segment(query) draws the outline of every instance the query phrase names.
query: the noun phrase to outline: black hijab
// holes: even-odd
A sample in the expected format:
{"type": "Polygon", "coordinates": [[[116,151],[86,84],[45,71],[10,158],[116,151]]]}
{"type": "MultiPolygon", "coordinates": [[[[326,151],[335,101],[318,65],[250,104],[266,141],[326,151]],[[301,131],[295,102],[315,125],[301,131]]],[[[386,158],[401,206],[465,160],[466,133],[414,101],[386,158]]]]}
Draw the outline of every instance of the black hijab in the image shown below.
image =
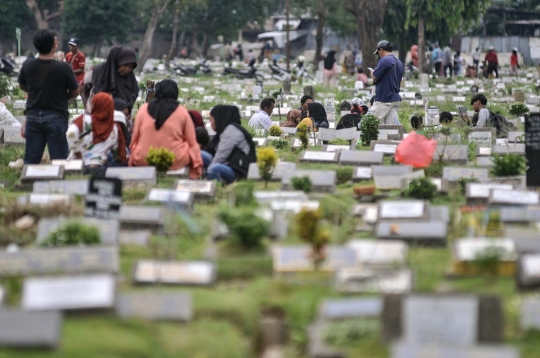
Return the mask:
{"type": "Polygon", "coordinates": [[[119,46],[115,46],[111,48],[106,62],[95,67],[93,71],[92,78],[93,89],[94,93],[105,92],[111,93],[114,98],[121,98],[127,103],[130,110],[137,99],[139,90],[137,81],[133,72],[131,72],[125,76],[121,76],[118,72],[118,68],[123,65],[133,63],[135,69],[137,65],[136,55],[134,51],[127,47],[119,46]]]}
{"type": "Polygon", "coordinates": [[[170,79],[166,79],[157,83],[155,91],[155,99],[150,102],[148,106],[148,111],[151,117],[154,119],[156,130],[159,130],[172,113],[176,110],[179,105],[178,100],[178,92],[179,94],[177,83],[170,79]]]}
{"type": "Polygon", "coordinates": [[[335,56],[336,52],[337,51],[330,50],[332,51],[329,51],[324,61],[324,68],[327,70],[332,70],[335,62],[336,62],[335,56]]]}
{"type": "Polygon", "coordinates": [[[238,107],[229,105],[217,105],[211,110],[210,115],[214,118],[216,127],[216,133],[213,139],[219,140],[220,135],[225,129],[228,125],[232,124],[236,124],[241,125],[241,118],[238,107]]]}
{"type": "Polygon", "coordinates": [[[328,128],[329,126],[326,112],[323,106],[319,103],[313,102],[315,103],[309,103],[308,106],[309,116],[312,120],[313,122],[315,127],[320,128],[320,127],[324,128],[328,128]]]}

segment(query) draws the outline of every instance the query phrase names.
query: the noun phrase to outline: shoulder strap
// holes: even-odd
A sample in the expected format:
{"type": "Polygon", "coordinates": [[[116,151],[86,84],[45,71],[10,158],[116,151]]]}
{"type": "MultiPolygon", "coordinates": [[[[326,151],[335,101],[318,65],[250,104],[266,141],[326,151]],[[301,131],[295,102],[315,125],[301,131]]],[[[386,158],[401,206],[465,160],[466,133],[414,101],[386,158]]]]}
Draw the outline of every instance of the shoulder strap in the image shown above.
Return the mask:
{"type": "Polygon", "coordinates": [[[72,58],[70,62],[70,65],[72,65],[76,57],[79,53],[78,51],[76,54],[72,56],[72,58]]]}
{"type": "Polygon", "coordinates": [[[381,79],[382,78],[390,72],[393,71],[397,63],[398,59],[395,59],[395,60],[392,66],[386,70],[380,78],[378,78],[376,82],[380,81],[381,79]]]}

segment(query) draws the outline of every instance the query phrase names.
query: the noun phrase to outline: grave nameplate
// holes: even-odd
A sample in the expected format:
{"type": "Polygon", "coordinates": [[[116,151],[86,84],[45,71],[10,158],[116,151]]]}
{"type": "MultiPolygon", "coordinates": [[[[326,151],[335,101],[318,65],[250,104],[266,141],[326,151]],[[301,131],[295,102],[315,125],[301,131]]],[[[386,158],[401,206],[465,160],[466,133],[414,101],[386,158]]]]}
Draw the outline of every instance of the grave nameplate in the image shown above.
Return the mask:
{"type": "Polygon", "coordinates": [[[71,198],[69,195],[61,194],[45,194],[33,193],[26,196],[21,196],[17,198],[17,204],[23,206],[27,205],[44,207],[51,206],[67,206],[71,203],[71,198]]]}
{"type": "Polygon", "coordinates": [[[509,190],[513,190],[513,186],[508,184],[494,184],[488,183],[484,184],[476,183],[466,183],[466,197],[469,204],[478,202],[486,205],[490,195],[490,189],[509,190]]]}
{"type": "Polygon", "coordinates": [[[387,155],[394,155],[399,144],[399,143],[387,141],[388,142],[380,141],[372,141],[371,144],[371,151],[384,153],[382,154],[387,155]]]}
{"type": "Polygon", "coordinates": [[[334,139],[352,140],[356,138],[357,134],[357,130],[354,126],[350,128],[341,129],[337,130],[324,128],[320,128],[318,134],[318,138],[323,141],[328,141],[334,139]]]}
{"type": "MultiPolygon", "coordinates": [[[[290,171],[294,171],[296,168],[296,164],[288,162],[278,162],[276,167],[272,173],[271,181],[281,181],[284,173],[290,171]]],[[[248,180],[261,180],[259,169],[257,163],[251,163],[248,170],[248,180]]]]}
{"type": "Polygon", "coordinates": [[[122,205],[120,209],[119,218],[122,228],[129,229],[141,229],[158,230],[164,225],[164,208],[153,206],[134,206],[122,205]]]}
{"type": "Polygon", "coordinates": [[[311,181],[313,186],[313,190],[317,192],[323,192],[334,193],[336,188],[337,179],[335,171],[321,170],[294,170],[296,171],[291,171],[284,174],[281,182],[282,186],[282,190],[288,190],[292,189],[291,179],[294,177],[309,177],[311,181]]]}
{"type": "Polygon", "coordinates": [[[129,184],[140,185],[138,184],[157,185],[156,176],[156,167],[108,167],[105,176],[108,178],[117,178],[121,180],[124,184],[129,184]]]}
{"type": "Polygon", "coordinates": [[[378,125],[379,133],[383,131],[387,132],[387,138],[390,140],[403,140],[404,128],[402,125],[378,125]]]}
{"type": "Polygon", "coordinates": [[[308,162],[331,163],[337,163],[339,156],[339,152],[322,152],[308,151],[304,151],[300,157],[300,162],[308,162]]]}
{"type": "Polygon", "coordinates": [[[122,245],[131,245],[147,247],[151,235],[151,231],[147,230],[122,230],[119,234],[119,243],[122,245]]]}
{"type": "Polygon", "coordinates": [[[310,210],[317,210],[319,207],[319,201],[301,200],[288,200],[284,199],[286,200],[272,201],[270,204],[271,209],[277,211],[289,211],[298,214],[301,210],[305,209],[310,210]]]}
{"type": "Polygon", "coordinates": [[[383,303],[381,297],[371,297],[367,298],[335,299],[323,301],[319,309],[319,317],[328,320],[334,320],[354,318],[378,317],[382,314],[383,303]]]}
{"type": "Polygon", "coordinates": [[[497,145],[493,146],[493,153],[502,155],[509,154],[520,154],[525,155],[526,145],[525,143],[514,143],[516,144],[501,145],[497,145]]]}
{"type": "Polygon", "coordinates": [[[25,165],[22,172],[21,181],[22,184],[31,184],[35,181],[40,180],[60,180],[64,178],[64,169],[62,166],[44,165],[25,165]]]}
{"type": "Polygon", "coordinates": [[[57,348],[60,342],[62,322],[62,314],[58,311],[36,312],[29,312],[21,310],[9,309],[2,309],[0,312],[0,346],[5,347],[28,348],[57,348]]]}
{"type": "Polygon", "coordinates": [[[443,222],[432,221],[426,222],[400,222],[384,221],[377,224],[375,231],[376,237],[380,239],[386,239],[410,241],[414,242],[415,241],[419,244],[433,244],[442,246],[446,245],[447,235],[447,224],[443,222]]]}
{"type": "Polygon", "coordinates": [[[39,220],[36,241],[39,245],[46,240],[50,234],[62,228],[70,222],[77,222],[83,225],[95,227],[99,231],[100,239],[100,244],[110,246],[114,246],[118,244],[119,226],[119,222],[116,220],[104,220],[86,217],[76,218],[71,219],[61,218],[43,218],[39,220]]]}
{"type": "Polygon", "coordinates": [[[215,282],[216,276],[216,269],[213,263],[201,261],[161,261],[139,260],[136,265],[134,272],[134,281],[138,283],[154,283],[175,284],[198,285],[211,285],[215,282]]]}
{"type": "Polygon", "coordinates": [[[184,168],[179,168],[181,169],[167,171],[166,174],[167,176],[184,178],[189,176],[189,167],[182,167],[184,168]]]}
{"type": "Polygon", "coordinates": [[[533,329],[540,330],[540,300],[537,298],[531,298],[533,297],[524,299],[521,305],[521,312],[520,327],[522,330],[533,329]]]}
{"type": "Polygon", "coordinates": [[[507,190],[495,189],[491,189],[489,199],[489,203],[492,205],[536,205],[540,204],[539,199],[539,193],[530,191],[507,190]]]}
{"type": "Polygon", "coordinates": [[[193,206],[194,197],[193,193],[181,191],[177,191],[169,189],[152,188],[148,193],[146,199],[149,201],[154,201],[164,203],[172,202],[176,205],[180,205],[186,209],[191,210],[193,206]]]}
{"type": "Polygon", "coordinates": [[[477,152],[477,156],[491,156],[492,154],[492,148],[490,147],[479,147],[477,152]]]}
{"type": "MultiPolygon", "coordinates": [[[[311,256],[312,251],[310,247],[306,246],[277,246],[272,249],[273,263],[274,271],[279,273],[292,272],[313,271],[315,268],[311,256]]],[[[345,268],[353,268],[357,266],[356,252],[352,249],[344,247],[330,246],[326,250],[326,257],[321,265],[320,270],[330,272],[345,268]]]]}
{"type": "Polygon", "coordinates": [[[193,316],[193,308],[191,295],[187,293],[165,292],[159,292],[157,293],[125,293],[118,295],[116,303],[116,312],[118,316],[125,318],[139,318],[150,321],[190,321],[193,316]]]}
{"type": "Polygon", "coordinates": [[[73,195],[79,195],[83,196],[87,195],[88,191],[89,184],[88,180],[59,180],[57,181],[38,181],[34,182],[33,187],[33,192],[45,194],[50,193],[64,194],[73,195]]]}
{"type": "Polygon", "coordinates": [[[175,190],[180,191],[185,191],[193,193],[195,196],[195,200],[210,200],[214,198],[216,187],[216,181],[202,181],[182,180],[178,180],[175,185],[175,190]]]}
{"type": "Polygon", "coordinates": [[[328,152],[338,152],[345,151],[354,150],[355,147],[354,146],[344,145],[327,145],[323,146],[323,151],[328,152]]]}
{"type": "Polygon", "coordinates": [[[277,191],[273,192],[269,191],[255,191],[254,195],[257,201],[261,204],[265,204],[270,203],[274,201],[288,200],[307,201],[309,197],[302,191],[277,191]]]}
{"type": "Polygon", "coordinates": [[[465,358],[519,358],[520,354],[519,350],[513,347],[509,347],[497,345],[463,347],[437,346],[432,344],[420,345],[422,344],[399,343],[392,345],[390,358],[458,358],[456,357],[465,358]]]}
{"type": "Polygon", "coordinates": [[[372,168],[368,167],[357,167],[354,169],[353,176],[353,181],[355,181],[370,180],[372,176],[372,168]]]}
{"type": "Polygon", "coordinates": [[[449,145],[439,144],[436,149],[434,153],[433,160],[435,161],[439,160],[442,154],[443,159],[451,163],[462,164],[467,164],[468,160],[468,151],[469,149],[467,145],[449,145]]]}
{"type": "Polygon", "coordinates": [[[454,253],[456,260],[462,262],[475,260],[480,255],[488,248],[496,248],[500,250],[499,254],[498,261],[514,261],[516,258],[516,248],[513,239],[475,238],[458,239],[453,243],[454,249],[454,253]]]}
{"type": "Polygon", "coordinates": [[[391,176],[374,176],[374,182],[376,189],[381,190],[391,190],[400,189],[401,187],[401,178],[398,176],[393,175],[391,176]]]}
{"type": "Polygon", "coordinates": [[[372,165],[372,176],[399,176],[412,173],[414,167],[406,165],[372,165]]]}
{"type": "Polygon", "coordinates": [[[71,274],[80,273],[114,273],[118,271],[119,263],[118,247],[88,247],[86,248],[57,248],[25,249],[12,253],[0,252],[0,277],[9,277],[31,275],[41,275],[61,273],[71,274]]]}
{"type": "Polygon", "coordinates": [[[63,166],[65,172],[74,172],[78,173],[83,171],[83,160],[52,160],[51,163],[54,166],[63,166]]]}
{"type": "Polygon", "coordinates": [[[457,181],[462,178],[468,179],[469,178],[477,178],[480,182],[484,182],[488,180],[489,176],[489,170],[484,168],[471,168],[449,167],[443,167],[443,178],[451,182],[457,181]]]}
{"type": "Polygon", "coordinates": [[[88,194],[85,199],[85,216],[106,219],[118,219],[121,205],[122,205],[122,180],[115,178],[102,178],[92,177],[90,180],[88,194]]]}
{"type": "Polygon", "coordinates": [[[495,144],[496,134],[496,130],[493,126],[489,128],[477,128],[472,130],[468,135],[468,140],[471,141],[476,141],[477,143],[489,146],[495,144]]]}
{"type": "Polygon", "coordinates": [[[367,269],[344,269],[336,271],[335,280],[335,288],[338,292],[351,293],[368,293],[391,294],[402,294],[410,292],[412,288],[413,276],[411,270],[405,269],[365,270],[367,269]]]}
{"type": "Polygon", "coordinates": [[[405,265],[406,262],[408,249],[406,244],[401,241],[396,241],[356,240],[352,240],[347,243],[347,247],[352,248],[357,254],[357,259],[363,266],[378,267],[393,267],[405,265]]]}
{"type": "Polygon", "coordinates": [[[92,275],[90,276],[54,277],[38,278],[29,278],[25,279],[23,289],[21,305],[24,310],[63,310],[109,308],[113,307],[115,292],[115,277],[112,275],[92,275]]]}
{"type": "Polygon", "coordinates": [[[525,152],[528,163],[527,173],[526,174],[528,187],[540,187],[540,113],[530,113],[530,115],[525,117],[525,152]]]}
{"type": "Polygon", "coordinates": [[[339,163],[342,165],[367,166],[375,164],[382,164],[384,154],[380,152],[348,150],[349,151],[342,151],[340,154],[339,163]]]}
{"type": "Polygon", "coordinates": [[[379,220],[411,219],[426,219],[426,206],[424,201],[418,200],[410,200],[406,201],[384,201],[379,203],[379,208],[378,212],[379,216],[379,220]]]}

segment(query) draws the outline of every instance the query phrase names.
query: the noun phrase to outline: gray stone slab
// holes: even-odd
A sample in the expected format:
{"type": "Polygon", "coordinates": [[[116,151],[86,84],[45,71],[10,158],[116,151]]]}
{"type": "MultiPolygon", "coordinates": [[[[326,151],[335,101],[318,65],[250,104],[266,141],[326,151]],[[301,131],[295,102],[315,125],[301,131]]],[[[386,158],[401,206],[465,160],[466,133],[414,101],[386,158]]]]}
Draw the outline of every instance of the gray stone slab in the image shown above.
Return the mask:
{"type": "Polygon", "coordinates": [[[384,154],[379,152],[365,151],[360,151],[350,150],[348,151],[342,151],[340,155],[339,162],[342,165],[364,166],[368,166],[376,164],[382,164],[384,154]]]}
{"type": "Polygon", "coordinates": [[[21,184],[31,184],[36,181],[41,180],[60,180],[64,179],[64,166],[40,165],[24,165],[22,172],[21,179],[21,184]]]}
{"type": "Polygon", "coordinates": [[[403,140],[404,128],[402,125],[380,125],[378,126],[379,132],[380,135],[382,132],[386,132],[386,136],[388,140],[403,140]]]}
{"type": "Polygon", "coordinates": [[[309,357],[318,358],[345,358],[348,356],[346,354],[328,346],[324,339],[326,330],[328,329],[327,322],[320,319],[308,328],[308,334],[309,342],[307,347],[307,351],[309,357]]]}
{"type": "Polygon", "coordinates": [[[189,167],[185,167],[180,169],[169,171],[166,172],[166,175],[170,177],[187,178],[189,177],[189,167]]]}
{"type": "Polygon", "coordinates": [[[334,299],[330,299],[323,301],[319,308],[319,317],[328,320],[334,320],[356,318],[363,318],[378,317],[382,314],[383,302],[380,297],[370,297],[368,298],[334,299]]]}
{"type": "Polygon", "coordinates": [[[521,223],[536,222],[540,221],[540,207],[536,206],[525,206],[523,207],[501,207],[499,211],[500,211],[500,221],[507,223],[521,223]]]}
{"type": "Polygon", "coordinates": [[[216,269],[213,263],[202,261],[167,261],[139,260],[136,264],[133,276],[134,282],[146,284],[157,283],[183,285],[213,285],[216,279],[216,269]]]}
{"type": "Polygon", "coordinates": [[[405,174],[409,174],[413,172],[413,167],[405,165],[372,165],[372,176],[400,176],[405,174]]]}
{"type": "Polygon", "coordinates": [[[467,145],[443,145],[439,144],[436,149],[434,153],[433,160],[435,161],[439,160],[442,155],[443,160],[450,163],[461,164],[467,164],[468,160],[468,151],[469,149],[467,145]]]}
{"type": "Polygon", "coordinates": [[[477,166],[481,167],[485,167],[490,168],[494,166],[494,164],[493,157],[477,157],[475,162],[473,163],[477,166]]]}
{"type": "Polygon", "coordinates": [[[297,128],[298,127],[280,127],[283,132],[283,133],[294,136],[295,134],[296,136],[297,128]]]}
{"type": "Polygon", "coordinates": [[[484,168],[473,168],[451,167],[443,167],[443,174],[442,178],[447,180],[450,182],[455,182],[462,178],[467,179],[472,178],[476,178],[480,182],[486,182],[489,177],[489,170],[484,168]]]}
{"type": "Polygon", "coordinates": [[[186,210],[191,211],[193,207],[194,199],[194,194],[190,192],[178,191],[170,189],[153,188],[148,191],[146,198],[147,201],[159,202],[164,204],[169,203],[174,203],[175,206],[180,206],[186,210]]]}
{"type": "Polygon", "coordinates": [[[370,167],[355,167],[353,173],[353,181],[356,182],[366,180],[371,180],[372,176],[372,168],[370,167]]]}
{"type": "MultiPolygon", "coordinates": [[[[311,250],[310,246],[275,246],[272,250],[274,272],[280,273],[284,273],[313,271],[315,268],[312,260],[310,260],[311,250]]],[[[356,253],[353,249],[345,247],[329,246],[326,250],[326,258],[321,265],[319,270],[332,272],[339,269],[356,267],[358,264],[356,253]]]]}
{"type": "Polygon", "coordinates": [[[22,206],[37,206],[41,207],[56,206],[67,206],[71,204],[72,200],[71,196],[64,194],[50,194],[32,193],[30,194],[17,197],[17,205],[22,206]]]}
{"type": "Polygon", "coordinates": [[[120,209],[119,220],[123,229],[144,229],[157,230],[163,226],[164,222],[164,208],[153,206],[138,206],[122,205],[120,209]]]}
{"type": "Polygon", "coordinates": [[[299,160],[301,162],[324,163],[337,163],[339,156],[339,152],[327,152],[309,151],[305,151],[300,155],[299,160]]]}
{"type": "Polygon", "coordinates": [[[0,309],[0,346],[4,347],[23,348],[46,348],[53,349],[59,346],[61,336],[62,316],[59,311],[31,312],[14,309],[0,309]]]}
{"type": "Polygon", "coordinates": [[[395,268],[406,265],[408,250],[407,244],[402,241],[357,239],[355,240],[351,240],[347,243],[347,247],[352,248],[357,253],[357,259],[361,264],[363,268],[371,268],[382,269],[395,268]]]}
{"type": "Polygon", "coordinates": [[[516,281],[519,288],[536,288],[540,286],[540,253],[526,253],[519,255],[517,262],[517,277],[516,281]]]}
{"type": "Polygon", "coordinates": [[[82,173],[84,165],[82,160],[52,160],[50,165],[59,165],[64,167],[64,171],[67,173],[82,173]]]}
{"type": "Polygon", "coordinates": [[[429,209],[430,211],[430,220],[433,221],[440,221],[448,224],[450,221],[450,211],[448,206],[442,205],[431,205],[429,209]]]}
{"type": "Polygon", "coordinates": [[[420,200],[393,201],[387,200],[379,202],[378,215],[378,220],[425,220],[429,219],[429,206],[424,201],[420,200]]]}
{"type": "Polygon", "coordinates": [[[68,274],[99,273],[114,273],[118,272],[119,266],[119,255],[118,248],[114,247],[98,247],[51,248],[31,249],[23,249],[13,253],[0,252],[0,277],[13,277],[31,275],[43,275],[63,273],[68,274]]]}
{"type": "Polygon", "coordinates": [[[521,143],[525,142],[525,132],[514,131],[508,133],[508,142],[511,143],[521,143]]]}
{"type": "Polygon", "coordinates": [[[291,178],[296,177],[309,177],[312,183],[313,187],[313,191],[317,192],[321,192],[334,193],[335,191],[337,180],[335,171],[321,170],[297,170],[285,173],[281,182],[282,186],[282,190],[292,190],[291,178]]]}
{"type": "Polygon", "coordinates": [[[185,322],[190,321],[193,317],[193,307],[191,294],[187,293],[173,292],[142,292],[140,293],[123,293],[118,295],[116,303],[116,311],[117,315],[123,318],[138,318],[150,321],[181,321],[185,322]]]}
{"type": "Polygon", "coordinates": [[[255,145],[260,147],[267,146],[268,142],[268,140],[265,136],[264,138],[259,137],[255,137],[254,136],[253,141],[255,145]]]}
{"type": "Polygon", "coordinates": [[[410,292],[413,286],[413,275],[411,270],[407,269],[386,269],[382,270],[362,269],[345,269],[336,271],[335,282],[335,288],[338,292],[349,293],[367,293],[390,294],[402,294],[410,292]]]}
{"type": "Polygon", "coordinates": [[[455,240],[452,244],[455,261],[464,262],[469,262],[473,261],[488,248],[493,247],[500,249],[501,253],[499,257],[499,261],[515,261],[516,257],[516,253],[514,241],[512,239],[504,238],[464,238],[455,240]]]}
{"type": "Polygon", "coordinates": [[[495,145],[492,150],[493,154],[505,155],[506,154],[520,154],[524,155],[525,153],[525,144],[523,143],[515,143],[517,144],[499,145],[495,145]]]}
{"type": "Polygon", "coordinates": [[[425,345],[402,343],[392,345],[390,358],[421,358],[425,357],[434,358],[454,358],[452,357],[467,358],[519,358],[520,354],[518,348],[497,345],[485,346],[457,347],[449,347],[435,346],[431,344],[425,345]]]}
{"type": "Polygon", "coordinates": [[[466,183],[466,196],[467,202],[471,205],[483,204],[487,204],[489,199],[491,189],[508,190],[512,190],[513,186],[508,184],[488,183],[466,183]]]}
{"type": "Polygon", "coordinates": [[[193,193],[195,196],[195,200],[211,200],[214,198],[216,187],[216,181],[196,181],[180,179],[175,184],[175,190],[180,191],[185,191],[193,193]]]}
{"type": "Polygon", "coordinates": [[[492,148],[491,146],[487,147],[483,147],[479,146],[477,149],[477,154],[476,152],[477,159],[480,157],[491,157],[492,153],[492,148]]]}
{"type": "Polygon", "coordinates": [[[107,246],[114,246],[118,245],[119,226],[119,222],[115,220],[106,220],[88,217],[79,217],[71,219],[61,218],[45,218],[39,219],[36,242],[39,244],[43,243],[48,237],[52,233],[64,227],[68,222],[76,222],[83,225],[95,227],[99,231],[101,244],[107,246]]]}
{"type": "Polygon", "coordinates": [[[379,222],[375,229],[375,234],[377,238],[382,239],[403,240],[407,242],[415,242],[419,244],[431,244],[445,246],[447,241],[447,224],[443,222],[430,221],[426,222],[398,222],[387,221],[383,222],[379,222]]]}
{"type": "Polygon", "coordinates": [[[329,152],[338,152],[345,151],[354,150],[356,147],[352,145],[323,145],[322,147],[322,151],[329,152]]]}
{"type": "Polygon", "coordinates": [[[400,142],[392,141],[376,140],[378,141],[371,141],[370,150],[374,152],[378,152],[382,153],[387,156],[393,156],[400,142]]]}
{"type": "Polygon", "coordinates": [[[512,190],[490,189],[489,204],[492,205],[511,205],[516,206],[525,205],[523,206],[532,205],[540,205],[539,192],[525,191],[512,190]]]}
{"type": "Polygon", "coordinates": [[[357,129],[353,127],[348,128],[337,130],[330,129],[324,128],[320,128],[318,132],[318,139],[324,141],[328,141],[333,139],[337,139],[352,140],[356,138],[357,134],[357,129]]]}
{"type": "Polygon", "coordinates": [[[384,176],[374,176],[374,182],[376,189],[381,190],[400,190],[401,188],[401,179],[399,176],[391,175],[388,175],[384,176]]]}
{"type": "Polygon", "coordinates": [[[115,276],[108,274],[102,274],[102,275],[35,277],[25,279],[23,286],[21,305],[23,309],[30,311],[35,310],[75,310],[98,309],[105,309],[113,307],[115,295],[116,283],[115,276]]]}
{"type": "Polygon", "coordinates": [[[540,330],[540,300],[535,297],[530,297],[524,299],[521,305],[520,326],[521,330],[526,330],[531,329],[540,330]]]}
{"type": "Polygon", "coordinates": [[[35,181],[33,184],[33,192],[45,194],[50,193],[64,194],[73,195],[79,195],[84,196],[88,194],[89,182],[88,180],[56,180],[54,181],[35,181]]]}
{"type": "MultiPolygon", "coordinates": [[[[281,181],[282,178],[285,172],[292,171],[296,170],[296,164],[289,162],[279,162],[274,170],[272,174],[272,181],[281,181]]],[[[248,174],[247,178],[250,180],[261,180],[259,169],[257,163],[251,163],[248,170],[248,174]]]]}
{"type": "Polygon", "coordinates": [[[15,126],[3,126],[2,128],[4,132],[4,145],[9,146],[21,146],[25,144],[25,140],[26,139],[21,136],[21,127],[15,126]]]}
{"type": "Polygon", "coordinates": [[[496,134],[496,129],[493,127],[489,127],[485,128],[475,128],[471,130],[467,137],[469,142],[474,141],[482,145],[489,146],[495,144],[496,134]]]}
{"type": "Polygon", "coordinates": [[[156,174],[156,168],[152,166],[150,167],[108,167],[105,176],[108,178],[117,178],[122,180],[123,184],[132,185],[137,185],[141,184],[146,185],[157,185],[156,174]]]}
{"type": "Polygon", "coordinates": [[[514,189],[526,189],[526,177],[527,176],[524,175],[520,176],[513,176],[499,177],[491,178],[490,182],[493,183],[505,184],[509,184],[513,185],[514,189]]]}
{"type": "Polygon", "coordinates": [[[261,204],[269,204],[274,201],[292,200],[301,201],[308,201],[308,196],[302,191],[255,191],[254,195],[257,201],[261,204]]]}
{"type": "Polygon", "coordinates": [[[119,243],[122,245],[131,245],[147,247],[149,241],[152,234],[150,230],[121,230],[119,234],[119,243]]]}

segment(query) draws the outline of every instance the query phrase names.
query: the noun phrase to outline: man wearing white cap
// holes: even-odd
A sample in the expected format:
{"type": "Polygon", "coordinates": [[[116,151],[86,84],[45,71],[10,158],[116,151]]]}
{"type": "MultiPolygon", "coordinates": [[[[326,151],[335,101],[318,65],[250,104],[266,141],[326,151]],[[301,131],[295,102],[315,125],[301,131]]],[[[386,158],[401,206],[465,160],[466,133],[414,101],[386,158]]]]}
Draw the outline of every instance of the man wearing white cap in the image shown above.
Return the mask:
{"type": "Polygon", "coordinates": [[[79,40],[73,36],[68,42],[70,51],[66,56],[65,60],[70,64],[77,79],[77,83],[81,86],[83,85],[85,72],[84,73],[85,65],[85,57],[83,53],[79,51],[78,46],[79,48],[79,40]]]}
{"type": "Polygon", "coordinates": [[[498,59],[497,55],[493,46],[490,46],[488,52],[485,57],[484,64],[487,65],[487,72],[486,72],[488,76],[494,73],[495,71],[495,75],[497,79],[498,77],[498,70],[499,66],[498,59]]]}
{"type": "Polygon", "coordinates": [[[509,74],[512,75],[518,76],[518,69],[520,69],[520,67],[518,57],[518,49],[514,47],[510,59],[510,70],[509,74]]]}

